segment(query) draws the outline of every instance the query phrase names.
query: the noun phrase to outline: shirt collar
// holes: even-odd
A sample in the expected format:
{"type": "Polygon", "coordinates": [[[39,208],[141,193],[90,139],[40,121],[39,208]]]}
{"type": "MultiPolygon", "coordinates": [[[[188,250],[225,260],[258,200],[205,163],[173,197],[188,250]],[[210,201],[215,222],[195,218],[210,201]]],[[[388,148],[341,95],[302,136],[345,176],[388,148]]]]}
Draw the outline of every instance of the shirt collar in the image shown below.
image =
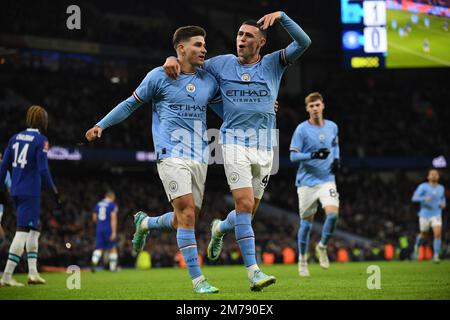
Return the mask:
{"type": "Polygon", "coordinates": [[[40,132],[39,129],[33,128],[27,128],[26,131],[31,131],[40,133],[38,132],[40,132]]]}

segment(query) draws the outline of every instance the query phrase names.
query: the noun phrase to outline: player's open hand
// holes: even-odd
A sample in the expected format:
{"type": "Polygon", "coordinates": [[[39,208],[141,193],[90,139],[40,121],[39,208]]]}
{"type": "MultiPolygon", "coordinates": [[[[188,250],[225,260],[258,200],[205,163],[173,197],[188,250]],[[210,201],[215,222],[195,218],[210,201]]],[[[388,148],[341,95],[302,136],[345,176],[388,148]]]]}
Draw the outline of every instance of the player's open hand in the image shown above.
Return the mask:
{"type": "Polygon", "coordinates": [[[181,72],[181,67],[177,59],[173,57],[168,57],[166,60],[166,61],[163,66],[163,68],[167,76],[175,80],[177,79],[181,72]]]}
{"type": "Polygon", "coordinates": [[[85,135],[86,139],[90,142],[96,139],[101,137],[102,132],[102,128],[101,128],[98,126],[94,126],[94,127],[88,130],[85,135]]]}
{"type": "Polygon", "coordinates": [[[268,14],[265,15],[257,21],[258,24],[262,24],[261,25],[260,29],[265,30],[274,25],[274,23],[280,20],[282,15],[282,12],[280,11],[276,11],[278,12],[275,12],[268,14]]]}
{"type": "Polygon", "coordinates": [[[111,233],[110,237],[110,241],[114,241],[115,240],[117,236],[116,233],[111,233]]]}

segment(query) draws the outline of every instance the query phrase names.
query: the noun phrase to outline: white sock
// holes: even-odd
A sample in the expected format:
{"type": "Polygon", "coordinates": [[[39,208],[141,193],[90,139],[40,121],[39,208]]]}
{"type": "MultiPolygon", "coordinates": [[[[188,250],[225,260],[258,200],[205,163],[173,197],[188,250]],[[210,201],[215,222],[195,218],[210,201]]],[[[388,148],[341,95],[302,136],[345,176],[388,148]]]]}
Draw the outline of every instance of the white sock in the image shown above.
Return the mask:
{"type": "Polygon", "coordinates": [[[31,230],[28,234],[28,237],[26,243],[27,258],[29,271],[29,275],[38,275],[37,266],[38,244],[38,240],[41,233],[35,230],[31,230]]]}
{"type": "Polygon", "coordinates": [[[28,237],[28,232],[17,231],[11,244],[9,251],[8,259],[3,275],[3,280],[8,281],[10,280],[15,269],[18,264],[23,253],[26,241],[28,237]]]}
{"type": "Polygon", "coordinates": [[[306,263],[307,261],[307,257],[306,253],[305,255],[300,254],[298,260],[299,258],[299,262],[303,262],[306,263]]]}
{"type": "Polygon", "coordinates": [[[247,272],[249,280],[250,279],[253,277],[254,273],[260,270],[257,264],[253,264],[255,265],[250,265],[252,266],[247,267],[247,272]]]}
{"type": "Polygon", "coordinates": [[[200,276],[192,280],[193,286],[195,288],[197,284],[204,280],[205,279],[203,275],[200,276]]]}
{"type": "Polygon", "coordinates": [[[102,250],[97,249],[95,250],[94,251],[92,257],[92,263],[95,265],[97,265],[102,255],[102,250]]]}
{"type": "Polygon", "coordinates": [[[118,258],[118,254],[116,253],[110,253],[109,256],[109,263],[110,271],[115,271],[117,266],[118,258]]]}
{"type": "Polygon", "coordinates": [[[141,225],[140,225],[143,230],[148,230],[148,223],[149,217],[147,217],[143,219],[141,223],[141,225]]]}

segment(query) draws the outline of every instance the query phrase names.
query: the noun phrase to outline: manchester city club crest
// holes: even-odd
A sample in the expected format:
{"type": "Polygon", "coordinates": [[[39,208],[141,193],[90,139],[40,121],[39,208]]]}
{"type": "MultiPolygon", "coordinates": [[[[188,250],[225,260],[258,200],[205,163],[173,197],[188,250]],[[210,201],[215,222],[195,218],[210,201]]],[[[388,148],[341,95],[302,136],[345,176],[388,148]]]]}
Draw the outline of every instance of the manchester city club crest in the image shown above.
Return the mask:
{"type": "Polygon", "coordinates": [[[190,83],[186,85],[186,90],[191,93],[195,92],[196,88],[194,84],[190,83]]]}
{"type": "Polygon", "coordinates": [[[322,141],[326,140],[325,139],[325,134],[321,133],[319,136],[319,140],[322,141]]]}
{"type": "Polygon", "coordinates": [[[249,81],[251,80],[251,76],[247,73],[245,73],[241,75],[241,79],[244,81],[249,81]]]}
{"type": "Polygon", "coordinates": [[[234,172],[230,175],[229,179],[231,183],[235,183],[239,181],[239,174],[235,172],[234,172]]]}
{"type": "Polygon", "coordinates": [[[169,189],[171,193],[172,191],[172,193],[177,191],[178,189],[178,185],[176,181],[171,181],[169,184],[169,189]]]}

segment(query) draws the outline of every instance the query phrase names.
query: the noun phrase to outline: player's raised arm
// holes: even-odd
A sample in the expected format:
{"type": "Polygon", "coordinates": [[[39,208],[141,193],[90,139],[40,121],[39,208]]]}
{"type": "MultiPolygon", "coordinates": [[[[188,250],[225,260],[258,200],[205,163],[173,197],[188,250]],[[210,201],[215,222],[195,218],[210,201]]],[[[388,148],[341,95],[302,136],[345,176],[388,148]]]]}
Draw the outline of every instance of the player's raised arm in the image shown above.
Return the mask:
{"type": "Polygon", "coordinates": [[[144,103],[135,98],[134,95],[128,98],[119,104],[113,109],[99,122],[92,128],[86,132],[86,140],[91,141],[101,137],[102,131],[107,128],[117,124],[123,121],[131,115],[134,111],[140,107],[144,103]]]}
{"type": "Polygon", "coordinates": [[[288,33],[294,41],[283,51],[282,55],[285,65],[291,64],[296,61],[311,44],[311,40],[309,37],[298,24],[293,21],[287,14],[281,11],[277,11],[266,15],[259,19],[258,23],[262,24],[261,29],[264,30],[272,26],[275,22],[279,21],[282,26],[288,33]]]}
{"type": "Polygon", "coordinates": [[[137,89],[133,93],[130,97],[120,103],[113,109],[100,121],[92,128],[87,131],[85,136],[89,142],[101,137],[102,131],[125,120],[144,103],[151,100],[156,93],[155,84],[158,80],[158,71],[155,69],[148,73],[137,89]]]}

